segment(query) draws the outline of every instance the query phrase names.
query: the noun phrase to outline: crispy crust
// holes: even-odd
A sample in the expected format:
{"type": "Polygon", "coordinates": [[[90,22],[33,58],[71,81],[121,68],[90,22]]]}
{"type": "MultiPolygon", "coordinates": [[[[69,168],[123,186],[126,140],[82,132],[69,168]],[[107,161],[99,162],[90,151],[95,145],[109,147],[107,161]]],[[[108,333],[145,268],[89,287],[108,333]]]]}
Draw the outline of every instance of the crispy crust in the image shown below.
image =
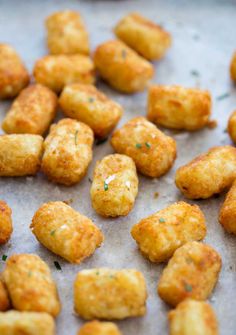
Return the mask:
{"type": "Polygon", "coordinates": [[[229,120],[228,121],[228,125],[227,130],[229,134],[229,135],[234,143],[236,143],[236,109],[230,116],[229,120]]]}
{"type": "Polygon", "coordinates": [[[12,212],[11,208],[8,206],[6,202],[0,200],[0,244],[4,244],[9,240],[11,235],[13,231],[12,220],[11,216],[12,212]]]}
{"type": "Polygon", "coordinates": [[[150,63],[144,59],[131,49],[122,42],[118,40],[110,40],[98,46],[94,54],[94,60],[95,66],[104,80],[108,82],[111,86],[119,91],[126,93],[132,93],[142,91],[146,88],[148,81],[153,77],[154,73],[154,69],[151,63],[150,63]]]}
{"type": "Polygon", "coordinates": [[[118,328],[114,323],[110,322],[90,321],[92,322],[88,322],[83,325],[78,332],[77,335],[122,335],[118,328]]]}
{"type": "Polygon", "coordinates": [[[1,279],[0,280],[0,311],[5,311],[9,309],[10,307],[10,303],[7,290],[6,287],[1,279]]]}
{"type": "Polygon", "coordinates": [[[117,153],[128,155],[134,160],[138,171],[147,176],[155,178],[165,174],[172,166],[176,157],[176,143],[171,137],[167,136],[154,125],[143,117],[135,117],[124,125],[124,126],[114,132],[111,139],[111,145],[117,153]]]}
{"type": "Polygon", "coordinates": [[[235,180],[230,189],[222,206],[219,215],[219,221],[226,231],[230,233],[236,234],[236,219],[235,221],[236,213],[236,180],[235,180]]]}
{"type": "Polygon", "coordinates": [[[230,67],[230,74],[231,78],[235,83],[236,81],[236,52],[234,52],[231,62],[230,67]]]}

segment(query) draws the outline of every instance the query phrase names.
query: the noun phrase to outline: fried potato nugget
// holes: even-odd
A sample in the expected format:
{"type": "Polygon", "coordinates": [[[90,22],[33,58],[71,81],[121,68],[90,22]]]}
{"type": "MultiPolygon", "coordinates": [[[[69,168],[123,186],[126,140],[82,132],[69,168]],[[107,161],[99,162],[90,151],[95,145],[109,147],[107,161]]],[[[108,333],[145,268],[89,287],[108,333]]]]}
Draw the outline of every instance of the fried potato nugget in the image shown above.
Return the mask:
{"type": "Polygon", "coordinates": [[[154,73],[154,69],[151,63],[150,63],[144,59],[131,49],[122,42],[118,40],[111,40],[98,46],[94,54],[94,60],[95,66],[98,70],[102,78],[110,84],[111,86],[119,91],[126,93],[132,93],[142,91],[146,88],[148,81],[153,77],[154,73]]]}
{"type": "Polygon", "coordinates": [[[49,179],[57,183],[63,184],[68,186],[77,183],[85,176],[88,167],[92,159],[92,147],[94,138],[92,130],[85,124],[71,119],[63,119],[57,123],[51,126],[49,134],[45,140],[44,145],[44,152],[42,160],[42,169],[49,179]]]}
{"type": "Polygon", "coordinates": [[[45,313],[29,312],[9,311],[4,313],[0,313],[0,334],[3,335],[44,335],[56,335],[54,319],[49,314],[45,313]]]}
{"type": "Polygon", "coordinates": [[[198,301],[190,299],[186,299],[178,305],[176,309],[171,311],[168,315],[170,330],[169,335],[217,335],[219,334],[218,328],[218,324],[216,316],[212,307],[206,302],[202,301],[198,301]]]}
{"type": "Polygon", "coordinates": [[[88,322],[83,326],[81,327],[77,335],[122,335],[118,328],[114,323],[110,322],[90,321],[92,322],[88,322]]]}
{"type": "Polygon", "coordinates": [[[235,83],[236,81],[236,52],[234,52],[231,62],[230,67],[230,72],[231,78],[235,83]]]}
{"type": "Polygon", "coordinates": [[[43,204],[36,212],[32,220],[31,228],[38,241],[51,251],[64,258],[70,262],[79,264],[80,262],[94,253],[97,247],[99,247],[103,241],[103,234],[90,219],[76,211],[68,205],[63,202],[58,201],[56,202],[51,202],[43,204]]]}
{"type": "Polygon", "coordinates": [[[219,221],[226,231],[230,233],[236,234],[236,219],[235,221],[236,215],[236,180],[235,180],[232,185],[221,208],[219,215],[219,221]]]}
{"type": "Polygon", "coordinates": [[[129,46],[145,58],[149,60],[157,60],[162,58],[171,44],[171,35],[167,32],[160,26],[145,18],[137,13],[130,13],[122,19],[116,26],[114,30],[116,36],[129,46]]]}
{"type": "Polygon", "coordinates": [[[123,319],[128,317],[143,316],[146,312],[146,304],[147,294],[145,281],[142,273],[133,269],[129,269],[117,270],[105,268],[96,268],[98,269],[81,270],[77,276],[74,285],[74,297],[75,311],[83,318],[89,320],[94,318],[111,320],[109,319],[123,319]]]}
{"type": "Polygon", "coordinates": [[[65,86],[72,83],[76,83],[93,84],[95,81],[95,74],[94,65],[91,59],[84,55],[77,54],[75,55],[48,55],[38,60],[35,64],[33,72],[35,80],[39,83],[48,87],[57,93],[60,93],[65,86]]]}
{"type": "Polygon", "coordinates": [[[0,245],[3,244],[4,244],[9,240],[11,235],[13,231],[12,220],[11,216],[12,212],[11,208],[9,207],[5,201],[1,201],[0,199],[0,245]]]}
{"type": "Polygon", "coordinates": [[[142,253],[153,262],[163,262],[168,260],[179,247],[188,242],[196,240],[201,240],[205,237],[206,233],[205,217],[200,209],[197,205],[191,205],[182,201],[173,204],[163,209],[148,217],[141,220],[138,224],[134,225],[131,231],[131,235],[137,243],[142,253]]]}
{"type": "Polygon", "coordinates": [[[50,270],[46,263],[38,256],[34,254],[14,254],[7,260],[5,268],[3,272],[3,281],[7,288],[14,309],[21,311],[45,312],[50,314],[55,317],[60,313],[60,304],[56,286],[51,276],[50,270]]]}
{"type": "MultiPolygon", "coordinates": [[[[0,282],[0,311],[5,311],[9,309],[10,307],[10,303],[7,291],[5,286],[3,282],[2,281],[1,279],[0,282]]],[[[2,334],[1,332],[0,334],[2,334]]]]}
{"type": "Polygon", "coordinates": [[[148,107],[147,116],[150,121],[156,124],[158,124],[167,128],[194,131],[202,128],[208,124],[211,113],[211,96],[208,91],[197,89],[184,88],[184,87],[175,85],[171,86],[158,85],[154,85],[150,87],[148,95],[148,107]]]}
{"type": "Polygon", "coordinates": [[[158,291],[159,295],[164,301],[170,305],[175,306],[184,299],[189,297],[198,300],[206,300],[211,293],[218,279],[219,273],[221,269],[221,256],[210,246],[199,242],[193,241],[185,244],[176,250],[172,258],[171,258],[163,272],[158,285],[158,291]]]}
{"type": "Polygon", "coordinates": [[[229,134],[230,137],[235,144],[236,142],[236,109],[230,116],[229,120],[228,121],[228,125],[227,130],[229,134]]]}
{"type": "Polygon", "coordinates": [[[95,167],[92,185],[90,191],[92,205],[98,214],[107,217],[125,216],[132,210],[138,191],[138,178],[134,161],[128,156],[116,154],[105,156],[102,160],[97,162],[95,167]]]}
{"type": "Polygon", "coordinates": [[[7,99],[15,97],[22,89],[28,85],[30,79],[27,70],[21,60],[19,56],[14,49],[10,46],[6,44],[0,44],[0,99],[7,99]]]}
{"type": "Polygon", "coordinates": [[[43,139],[40,135],[22,134],[13,134],[9,135],[0,135],[0,176],[12,177],[17,176],[35,175],[39,169],[40,165],[43,147],[43,139]]]}
{"type": "Polygon", "coordinates": [[[47,39],[48,48],[51,54],[75,54],[80,53],[85,55],[89,54],[89,45],[88,34],[85,28],[84,23],[81,16],[78,12],[67,10],[54,13],[46,19],[47,39]]]}
{"type": "Polygon", "coordinates": [[[111,139],[111,144],[115,151],[121,154],[124,154],[131,157],[134,161],[139,172],[147,176],[155,178],[164,175],[172,166],[176,157],[176,144],[175,140],[168,136],[167,136],[154,125],[143,117],[136,117],[127,122],[124,126],[114,132],[111,139]]]}
{"type": "Polygon", "coordinates": [[[236,177],[236,148],[227,145],[225,146],[219,146],[211,148],[208,152],[197,157],[193,160],[178,169],[176,173],[175,180],[176,185],[185,196],[190,199],[205,199],[221,192],[231,186],[236,177]]]}
{"type": "Polygon", "coordinates": [[[51,90],[46,87],[39,84],[35,84],[28,87],[23,90],[13,103],[2,124],[2,129],[7,133],[23,133],[43,135],[48,128],[50,124],[54,118],[56,113],[57,101],[57,96],[51,90]]]}
{"type": "Polygon", "coordinates": [[[89,125],[94,132],[95,136],[99,138],[103,138],[107,136],[114,128],[120,119],[123,113],[123,108],[117,103],[113,101],[106,96],[92,85],[72,84],[65,87],[60,97],[60,105],[65,115],[89,125]]]}

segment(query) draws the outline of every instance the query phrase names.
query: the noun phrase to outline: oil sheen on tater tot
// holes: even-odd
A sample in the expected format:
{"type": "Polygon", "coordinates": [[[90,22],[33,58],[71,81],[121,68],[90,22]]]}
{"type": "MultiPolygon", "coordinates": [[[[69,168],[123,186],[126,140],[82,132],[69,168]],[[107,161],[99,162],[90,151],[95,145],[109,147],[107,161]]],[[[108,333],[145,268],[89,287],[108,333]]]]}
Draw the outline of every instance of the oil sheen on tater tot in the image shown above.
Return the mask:
{"type": "Polygon", "coordinates": [[[47,37],[47,41],[49,52],[52,54],[75,54],[79,53],[84,54],[89,54],[89,45],[88,34],[86,30],[85,26],[80,14],[77,12],[69,10],[66,10],[54,13],[46,19],[47,37]]]}
{"type": "Polygon", "coordinates": [[[5,311],[9,309],[10,307],[10,303],[8,295],[8,293],[4,284],[0,278],[0,311],[5,311]]]}
{"type": "Polygon", "coordinates": [[[127,46],[122,42],[118,40],[111,40],[98,46],[94,54],[94,60],[95,66],[104,80],[108,82],[111,86],[119,91],[126,93],[135,93],[133,92],[143,91],[146,87],[149,81],[154,75],[154,69],[151,63],[150,63],[140,56],[134,51],[127,46]]]}
{"type": "Polygon", "coordinates": [[[175,306],[186,298],[192,298],[198,300],[204,300],[209,297],[216,284],[221,268],[221,257],[211,246],[198,242],[194,241],[187,243],[176,250],[173,256],[168,263],[161,276],[158,286],[158,291],[159,295],[164,301],[170,305],[175,306]]]}
{"type": "Polygon", "coordinates": [[[51,90],[46,87],[39,84],[35,84],[28,87],[23,90],[13,103],[2,124],[2,129],[7,133],[23,133],[43,135],[48,128],[50,124],[54,118],[56,113],[57,101],[57,96],[51,90]]]}
{"type": "Polygon", "coordinates": [[[218,324],[217,319],[213,309],[207,302],[203,301],[198,301],[191,299],[186,299],[178,305],[176,309],[168,313],[169,327],[169,335],[219,335],[218,324]]]}
{"type": "Polygon", "coordinates": [[[228,121],[228,125],[227,130],[229,134],[230,137],[235,144],[236,144],[236,109],[230,116],[230,117],[228,121]]]}
{"type": "Polygon", "coordinates": [[[34,254],[15,254],[7,259],[6,266],[3,272],[3,281],[7,288],[13,308],[20,311],[24,311],[45,312],[50,314],[55,317],[60,311],[60,304],[56,286],[52,278],[48,265],[38,256],[34,254]]]}
{"type": "Polygon", "coordinates": [[[219,215],[219,221],[226,231],[230,233],[236,234],[236,219],[235,221],[236,215],[236,180],[235,180],[232,185],[221,208],[219,215]]]}
{"type": "Polygon", "coordinates": [[[145,58],[151,60],[157,60],[163,57],[171,44],[171,35],[167,32],[160,26],[149,20],[137,13],[130,13],[122,19],[116,26],[114,30],[116,36],[133,49],[145,58]]]}
{"type": "Polygon", "coordinates": [[[97,162],[95,167],[92,185],[90,191],[92,205],[98,214],[107,217],[125,216],[132,210],[138,191],[138,178],[134,161],[128,156],[117,154],[113,154],[105,157],[100,161],[97,162]]]}
{"type": "Polygon", "coordinates": [[[22,89],[28,85],[30,79],[27,70],[21,60],[19,56],[14,49],[10,46],[6,44],[0,44],[0,99],[7,99],[12,98],[19,94],[22,89]]]}
{"type": "Polygon", "coordinates": [[[148,107],[147,116],[150,121],[156,124],[158,124],[167,128],[194,131],[202,128],[208,124],[211,113],[211,96],[208,91],[204,91],[196,88],[196,89],[185,88],[181,86],[174,86],[154,85],[150,87],[148,95],[148,107]]]}
{"type": "Polygon", "coordinates": [[[40,167],[42,153],[43,147],[43,139],[40,135],[22,134],[13,134],[9,135],[0,135],[0,176],[11,177],[18,176],[35,175],[40,167]]]}
{"type": "Polygon", "coordinates": [[[63,184],[68,186],[77,183],[85,176],[88,167],[92,159],[92,147],[94,138],[92,130],[86,124],[70,119],[63,119],[57,123],[51,126],[49,134],[44,143],[44,152],[42,160],[42,169],[49,179],[57,183],[63,184]]]}
{"type": "Polygon", "coordinates": [[[89,125],[94,132],[95,136],[99,138],[103,138],[107,136],[111,132],[118,122],[121,117],[123,113],[123,108],[117,103],[113,101],[106,96],[92,85],[76,84],[72,84],[65,87],[60,97],[60,105],[65,115],[69,117],[85,123],[85,124],[89,125]]]}
{"type": "Polygon", "coordinates": [[[110,322],[91,321],[86,323],[82,326],[77,334],[78,335],[122,335],[118,328],[114,323],[110,322]]]}
{"type": "Polygon", "coordinates": [[[231,62],[230,67],[230,72],[231,78],[235,83],[236,81],[236,52],[234,52],[231,62]]]}
{"type": "Polygon", "coordinates": [[[56,333],[55,325],[54,320],[48,313],[30,312],[9,311],[4,313],[0,313],[0,334],[3,335],[55,335],[56,333]]]}
{"type": "Polygon", "coordinates": [[[94,65],[92,61],[88,56],[82,55],[77,54],[75,55],[48,55],[38,60],[35,64],[33,73],[35,78],[36,82],[48,87],[57,93],[60,93],[65,86],[72,83],[76,83],[93,84],[95,81],[95,74],[94,65]]]}
{"type": "Polygon", "coordinates": [[[134,161],[139,172],[147,176],[155,178],[164,175],[172,166],[176,157],[176,144],[175,140],[161,132],[157,127],[143,117],[136,117],[127,122],[124,126],[114,132],[111,139],[111,145],[117,153],[124,154],[131,157],[134,161]]]}
{"type": "Polygon", "coordinates": [[[11,216],[12,212],[11,208],[9,207],[5,201],[0,200],[0,245],[3,244],[4,244],[9,240],[11,235],[13,231],[12,220],[11,216]]]}
{"type": "Polygon", "coordinates": [[[208,152],[197,157],[185,165],[179,168],[176,173],[175,180],[176,185],[185,196],[190,199],[205,199],[221,192],[231,186],[236,177],[236,148],[227,145],[225,146],[219,146],[211,148],[208,152]]]}
{"type": "Polygon", "coordinates": [[[197,205],[191,205],[181,201],[182,202],[175,203],[169,206],[142,220],[131,229],[131,234],[137,243],[143,255],[153,262],[163,262],[168,260],[179,247],[188,242],[196,240],[197,241],[201,240],[205,237],[206,233],[205,217],[200,209],[197,205]]]}
{"type": "Polygon", "coordinates": [[[103,241],[103,234],[90,219],[76,211],[68,205],[63,202],[58,201],[56,202],[51,202],[43,204],[36,212],[32,220],[31,228],[38,241],[51,251],[60,256],[73,263],[79,263],[94,253],[97,247],[99,247],[103,241]]]}
{"type": "Polygon", "coordinates": [[[74,297],[75,311],[83,318],[87,320],[94,319],[94,318],[111,320],[112,319],[123,319],[128,317],[143,316],[146,312],[146,305],[147,293],[145,281],[143,275],[138,271],[131,269],[116,270],[105,268],[97,268],[95,269],[89,269],[80,271],[77,276],[74,285],[74,297]]]}

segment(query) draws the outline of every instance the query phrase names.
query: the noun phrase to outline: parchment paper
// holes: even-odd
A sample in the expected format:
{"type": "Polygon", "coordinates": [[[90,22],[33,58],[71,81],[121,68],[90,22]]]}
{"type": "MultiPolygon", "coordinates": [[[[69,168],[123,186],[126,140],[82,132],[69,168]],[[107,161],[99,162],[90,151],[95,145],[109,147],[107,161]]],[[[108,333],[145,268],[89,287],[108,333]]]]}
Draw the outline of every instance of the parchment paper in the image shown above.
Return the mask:
{"type": "MultiPolygon", "coordinates": [[[[218,127],[213,130],[207,129],[191,134],[186,132],[178,133],[164,130],[178,141],[178,158],[172,170],[162,178],[153,180],[140,176],[139,194],[133,210],[127,217],[114,219],[103,219],[94,212],[91,206],[89,194],[90,184],[88,178],[92,176],[95,161],[112,152],[109,142],[94,148],[94,158],[87,175],[82,182],[73,187],[64,187],[49,183],[41,173],[37,177],[17,178],[0,178],[0,198],[8,202],[13,211],[14,232],[10,241],[7,245],[0,247],[0,256],[23,252],[36,253],[49,264],[58,286],[63,308],[57,320],[57,334],[62,335],[75,335],[83,321],[73,313],[73,284],[76,273],[82,269],[103,266],[119,268],[136,268],[143,272],[147,282],[149,297],[147,303],[147,313],[145,317],[129,319],[117,323],[125,335],[168,335],[166,315],[169,309],[159,298],[156,293],[156,286],[164,265],[154,265],[142,257],[129,233],[132,226],[142,218],[174,202],[183,198],[175,186],[173,181],[176,168],[212,146],[232,143],[225,130],[229,114],[236,108],[236,91],[229,79],[228,68],[233,51],[236,47],[236,1],[190,1],[178,0],[174,1],[156,0],[97,1],[55,0],[0,0],[0,41],[12,44],[19,52],[30,70],[37,59],[47,53],[45,41],[44,18],[52,12],[68,8],[80,11],[85,19],[91,38],[92,47],[112,37],[112,28],[119,18],[131,11],[137,11],[163,25],[173,36],[173,45],[165,59],[155,64],[156,72],[154,82],[166,84],[178,84],[186,86],[195,86],[211,90],[214,99],[213,118],[218,120],[218,127]],[[72,207],[91,218],[105,233],[105,243],[95,254],[80,265],[71,265],[39,245],[29,229],[30,222],[34,213],[42,203],[49,201],[73,199],[72,207]],[[56,270],[54,263],[55,259],[61,264],[62,271],[56,270]],[[218,96],[229,92],[229,97],[217,101],[218,96]],[[159,192],[159,198],[154,198],[154,192],[159,192]],[[190,73],[198,71],[199,77],[190,73]]],[[[218,212],[225,195],[220,197],[197,202],[206,215],[208,231],[205,241],[220,251],[223,261],[223,267],[218,284],[210,300],[218,316],[222,335],[236,335],[236,268],[235,264],[236,254],[236,238],[225,233],[218,222],[218,212]]],[[[125,114],[119,125],[138,115],[146,115],[146,93],[127,96],[117,93],[104,84],[99,84],[102,90],[124,106],[125,114]]],[[[0,102],[0,115],[1,121],[11,102],[0,102]]],[[[4,266],[4,262],[0,260],[0,271],[4,266]]]]}

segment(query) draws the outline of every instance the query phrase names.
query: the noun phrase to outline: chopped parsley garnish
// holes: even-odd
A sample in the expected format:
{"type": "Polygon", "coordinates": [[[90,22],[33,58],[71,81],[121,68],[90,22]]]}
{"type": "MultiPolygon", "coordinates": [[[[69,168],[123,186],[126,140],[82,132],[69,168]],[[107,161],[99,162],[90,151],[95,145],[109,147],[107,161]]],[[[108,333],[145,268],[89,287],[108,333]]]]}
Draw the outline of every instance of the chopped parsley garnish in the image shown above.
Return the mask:
{"type": "Polygon", "coordinates": [[[56,231],[56,228],[54,231],[53,229],[50,233],[51,236],[54,236],[56,231]]]}
{"type": "Polygon", "coordinates": [[[136,148],[140,149],[142,146],[140,143],[136,143],[135,147],[136,145],[136,148]]]}
{"type": "Polygon", "coordinates": [[[151,148],[151,144],[147,142],[145,142],[145,144],[147,148],[151,148]]]}
{"type": "Polygon", "coordinates": [[[89,97],[88,100],[90,103],[94,102],[96,100],[92,97],[89,97]]]}
{"type": "Polygon", "coordinates": [[[165,223],[166,222],[164,218],[159,218],[159,222],[161,223],[165,223]]]}
{"type": "Polygon", "coordinates": [[[74,139],[75,143],[76,146],[77,144],[77,140],[78,134],[78,130],[76,130],[74,139]]]}
{"type": "Polygon", "coordinates": [[[107,191],[108,189],[108,183],[107,185],[106,181],[104,181],[104,190],[107,191]]]}
{"type": "Polygon", "coordinates": [[[99,271],[98,272],[97,270],[96,275],[99,275],[99,271]]]}
{"type": "Polygon", "coordinates": [[[192,70],[191,73],[192,76],[199,77],[200,74],[199,73],[197,70],[192,70]]]}
{"type": "Polygon", "coordinates": [[[231,95],[227,92],[223,94],[217,97],[216,96],[216,100],[218,100],[219,101],[229,97],[231,95]]]}
{"type": "Polygon", "coordinates": [[[127,53],[125,49],[123,49],[121,54],[123,59],[125,59],[127,55],[127,53]]]}
{"type": "Polygon", "coordinates": [[[2,260],[5,261],[6,261],[8,256],[4,254],[3,256],[2,254],[2,260]]]}
{"type": "Polygon", "coordinates": [[[62,270],[60,265],[59,262],[55,261],[54,260],[54,264],[57,270],[62,270]]]}
{"type": "Polygon", "coordinates": [[[192,290],[192,286],[190,284],[186,283],[184,285],[186,293],[187,292],[191,292],[192,290]]]}

